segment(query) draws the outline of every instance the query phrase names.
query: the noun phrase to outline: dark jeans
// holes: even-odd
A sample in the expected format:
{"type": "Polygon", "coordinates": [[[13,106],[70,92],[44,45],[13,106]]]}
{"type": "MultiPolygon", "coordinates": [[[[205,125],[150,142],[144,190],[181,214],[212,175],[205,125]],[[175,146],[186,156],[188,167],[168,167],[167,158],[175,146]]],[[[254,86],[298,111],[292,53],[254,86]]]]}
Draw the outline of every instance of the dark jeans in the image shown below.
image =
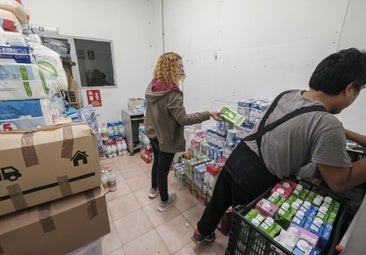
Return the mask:
{"type": "Polygon", "coordinates": [[[241,142],[234,150],[228,159],[219,176],[216,183],[211,200],[208,203],[200,220],[197,225],[199,232],[203,235],[209,234],[215,230],[226,210],[232,205],[233,207],[239,204],[246,205],[280,180],[270,173],[257,155],[247,147],[245,143],[241,142]]]}
{"type": "Polygon", "coordinates": [[[158,188],[159,190],[161,201],[167,201],[169,197],[168,192],[168,180],[167,180],[169,172],[175,153],[168,153],[160,151],[158,139],[150,139],[153,151],[154,159],[152,167],[151,178],[151,184],[152,188],[158,188]]]}

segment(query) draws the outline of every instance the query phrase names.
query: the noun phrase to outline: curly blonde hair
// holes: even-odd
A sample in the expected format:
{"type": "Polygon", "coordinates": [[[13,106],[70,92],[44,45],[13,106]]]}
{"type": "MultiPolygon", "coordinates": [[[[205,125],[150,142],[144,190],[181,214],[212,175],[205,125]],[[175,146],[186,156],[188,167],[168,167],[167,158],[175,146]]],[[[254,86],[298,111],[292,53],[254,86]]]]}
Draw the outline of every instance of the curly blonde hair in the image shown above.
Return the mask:
{"type": "Polygon", "coordinates": [[[180,80],[183,80],[185,77],[183,70],[183,67],[181,63],[181,56],[173,52],[168,52],[163,54],[162,54],[159,58],[157,63],[153,74],[155,78],[159,81],[164,81],[169,83],[172,84],[178,85],[180,80]]]}

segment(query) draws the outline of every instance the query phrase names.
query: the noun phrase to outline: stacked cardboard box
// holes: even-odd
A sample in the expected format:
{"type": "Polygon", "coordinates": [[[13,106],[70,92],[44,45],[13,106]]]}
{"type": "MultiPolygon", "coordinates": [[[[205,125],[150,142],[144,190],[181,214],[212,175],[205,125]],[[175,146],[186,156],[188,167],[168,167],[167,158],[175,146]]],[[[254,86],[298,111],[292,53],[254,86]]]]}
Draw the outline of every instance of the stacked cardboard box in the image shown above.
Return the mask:
{"type": "Polygon", "coordinates": [[[14,213],[0,217],[0,254],[5,255],[27,255],[42,254],[63,255],[93,241],[110,232],[105,196],[102,188],[97,188],[67,197],[14,213]]]}
{"type": "Polygon", "coordinates": [[[99,238],[109,232],[109,224],[104,193],[100,188],[100,169],[96,138],[90,127],[83,123],[71,123],[54,126],[50,126],[34,129],[15,130],[10,132],[0,133],[0,254],[65,254],[99,238]]]}

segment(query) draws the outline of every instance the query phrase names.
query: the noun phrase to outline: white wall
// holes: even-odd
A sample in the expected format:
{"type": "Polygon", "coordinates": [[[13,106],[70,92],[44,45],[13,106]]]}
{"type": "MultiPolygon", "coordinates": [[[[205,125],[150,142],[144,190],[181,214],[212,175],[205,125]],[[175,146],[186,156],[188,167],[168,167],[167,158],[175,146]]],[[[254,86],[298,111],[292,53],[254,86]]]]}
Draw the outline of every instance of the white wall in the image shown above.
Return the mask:
{"type": "MultiPolygon", "coordinates": [[[[304,89],[308,88],[308,80],[317,63],[326,56],[342,48],[357,47],[366,49],[366,35],[363,28],[366,23],[366,17],[363,13],[366,9],[366,0],[279,0],[275,1],[261,0],[164,0],[165,51],[175,51],[183,55],[187,77],[184,83],[185,100],[188,111],[196,111],[208,108],[215,109],[225,104],[236,109],[237,100],[254,97],[263,97],[272,98],[282,90],[297,88],[304,89]]],[[[362,127],[364,123],[358,115],[365,114],[366,104],[364,91],[356,103],[340,116],[346,127],[361,131],[366,132],[362,127]]]]}
{"type": "MultiPolygon", "coordinates": [[[[109,39],[113,40],[118,87],[102,89],[103,108],[96,108],[102,121],[114,120],[120,118],[120,109],[126,106],[127,97],[143,96],[146,85],[150,80],[156,60],[162,52],[161,27],[161,4],[164,8],[165,51],[175,51],[183,56],[187,77],[183,85],[186,107],[189,112],[220,108],[224,104],[234,108],[238,100],[253,97],[263,97],[272,98],[282,90],[295,88],[306,89],[309,78],[317,63],[328,55],[340,49],[351,47],[366,49],[366,36],[364,32],[366,1],[360,0],[232,0],[113,0],[106,1],[90,0],[72,0],[52,1],[52,9],[43,7],[45,2],[40,0],[23,0],[24,4],[30,12],[32,24],[58,27],[61,34],[109,39]]],[[[365,133],[362,120],[359,115],[365,114],[366,105],[365,92],[362,92],[357,101],[339,116],[346,127],[365,133]]]]}
{"type": "MultiPolygon", "coordinates": [[[[66,35],[113,40],[114,56],[117,88],[100,88],[103,106],[95,108],[100,122],[121,120],[121,108],[127,108],[127,97],[144,97],[145,89],[151,79],[155,61],[162,52],[161,11],[161,1],[151,0],[110,0],[106,1],[96,0],[64,0],[47,2],[42,0],[21,0],[30,13],[30,24],[57,27],[60,34],[66,35]]],[[[84,102],[86,103],[85,96],[85,90],[83,89],[84,102]]]]}

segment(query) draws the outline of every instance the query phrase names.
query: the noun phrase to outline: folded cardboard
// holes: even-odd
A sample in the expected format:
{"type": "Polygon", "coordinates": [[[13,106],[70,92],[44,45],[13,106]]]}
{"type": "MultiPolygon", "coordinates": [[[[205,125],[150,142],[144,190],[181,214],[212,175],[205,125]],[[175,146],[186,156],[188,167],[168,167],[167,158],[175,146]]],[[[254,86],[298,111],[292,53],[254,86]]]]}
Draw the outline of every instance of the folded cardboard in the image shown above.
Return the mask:
{"type": "Polygon", "coordinates": [[[49,126],[36,129],[15,130],[10,132],[0,133],[0,215],[2,215],[73,194],[100,186],[100,173],[99,156],[97,146],[97,139],[90,127],[82,122],[79,123],[72,123],[54,126],[49,126]]]}
{"type": "Polygon", "coordinates": [[[63,255],[98,239],[104,235],[110,232],[110,228],[104,192],[100,187],[95,189],[90,190],[64,198],[0,217],[0,255],[35,255],[51,255],[63,255]]]}

